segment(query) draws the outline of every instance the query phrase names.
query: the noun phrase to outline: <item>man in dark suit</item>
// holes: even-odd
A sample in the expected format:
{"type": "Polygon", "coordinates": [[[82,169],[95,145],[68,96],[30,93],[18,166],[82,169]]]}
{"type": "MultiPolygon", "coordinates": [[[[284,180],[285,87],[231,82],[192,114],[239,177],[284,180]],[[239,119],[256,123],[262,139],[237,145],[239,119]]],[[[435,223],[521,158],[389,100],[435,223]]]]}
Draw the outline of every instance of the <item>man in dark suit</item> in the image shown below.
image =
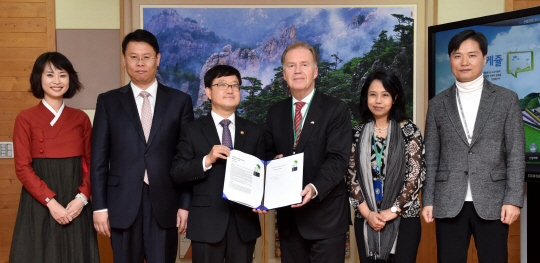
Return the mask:
{"type": "Polygon", "coordinates": [[[206,94],[211,101],[212,109],[211,113],[192,122],[182,128],[171,175],[174,181],[180,185],[189,184],[193,187],[193,197],[190,207],[190,212],[187,231],[187,237],[192,240],[193,256],[193,262],[225,262],[245,263],[252,262],[256,239],[262,235],[258,215],[249,208],[222,198],[226,161],[231,149],[239,150],[264,160],[264,145],[262,128],[248,120],[235,116],[235,109],[240,102],[241,95],[240,91],[241,79],[239,71],[233,67],[225,65],[217,65],[206,72],[204,79],[206,94]]]}
{"type": "Polygon", "coordinates": [[[485,36],[481,33],[466,29],[454,36],[450,41],[448,47],[451,69],[456,79],[456,83],[430,100],[427,115],[425,137],[427,172],[422,196],[424,208],[422,214],[427,223],[436,221],[436,230],[438,262],[466,263],[471,234],[473,234],[480,262],[508,262],[508,251],[507,246],[509,225],[518,218],[523,202],[525,159],[524,155],[525,145],[524,131],[520,105],[517,93],[491,83],[482,76],[482,69],[486,62],[488,42],[485,36]]]}
{"type": "Polygon", "coordinates": [[[93,124],[92,143],[91,182],[94,213],[94,225],[98,233],[111,237],[114,261],[127,263],[140,262],[175,262],[177,252],[178,234],[184,232],[186,227],[190,194],[189,189],[181,189],[170,179],[170,170],[181,128],[184,124],[193,120],[193,111],[190,95],[159,84],[155,77],[160,60],[159,48],[156,37],[146,30],[137,30],[125,36],[122,44],[123,62],[132,81],[128,85],[99,95],[93,124]]]}
{"type": "Polygon", "coordinates": [[[349,110],[345,103],[315,90],[315,79],[318,74],[318,56],[313,47],[304,42],[295,42],[286,48],[281,58],[284,78],[289,86],[292,97],[277,103],[269,109],[265,133],[267,159],[279,158],[297,153],[304,152],[304,164],[303,183],[305,187],[299,194],[304,197],[302,203],[288,207],[277,209],[277,221],[283,262],[299,263],[306,262],[344,262],[346,233],[350,222],[350,212],[344,176],[347,168],[351,142],[351,124],[349,110]]]}

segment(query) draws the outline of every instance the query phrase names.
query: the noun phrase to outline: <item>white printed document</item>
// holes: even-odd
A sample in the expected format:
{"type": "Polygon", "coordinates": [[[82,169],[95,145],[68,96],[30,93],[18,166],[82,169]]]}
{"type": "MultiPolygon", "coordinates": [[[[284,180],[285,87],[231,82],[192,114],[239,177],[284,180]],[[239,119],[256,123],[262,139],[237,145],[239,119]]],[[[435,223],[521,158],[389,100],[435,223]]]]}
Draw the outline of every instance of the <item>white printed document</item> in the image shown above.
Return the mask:
{"type": "Polygon", "coordinates": [[[304,154],[302,153],[265,162],[256,157],[242,152],[238,150],[232,150],[227,160],[223,192],[223,198],[236,202],[255,209],[268,210],[300,203],[302,202],[302,197],[300,194],[303,188],[303,170],[304,154]]]}

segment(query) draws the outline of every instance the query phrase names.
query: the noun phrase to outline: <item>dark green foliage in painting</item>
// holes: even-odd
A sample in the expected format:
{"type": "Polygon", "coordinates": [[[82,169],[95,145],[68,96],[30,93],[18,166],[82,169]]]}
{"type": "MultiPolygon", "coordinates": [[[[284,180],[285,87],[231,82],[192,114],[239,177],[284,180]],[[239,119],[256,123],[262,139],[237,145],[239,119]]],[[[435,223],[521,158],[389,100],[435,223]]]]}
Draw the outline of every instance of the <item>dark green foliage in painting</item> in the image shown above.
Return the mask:
{"type": "Polygon", "coordinates": [[[392,15],[398,19],[398,24],[394,26],[394,31],[398,33],[398,38],[389,37],[387,31],[381,31],[377,39],[373,39],[373,44],[371,50],[359,57],[355,57],[348,61],[340,64],[339,54],[331,54],[331,61],[319,61],[319,75],[316,81],[316,86],[318,90],[329,95],[342,99],[348,105],[351,112],[351,117],[353,125],[357,124],[361,121],[358,108],[360,93],[362,87],[366,76],[370,73],[376,70],[382,70],[391,71],[399,77],[405,90],[406,110],[408,115],[412,118],[413,110],[413,38],[414,34],[413,29],[413,19],[401,15],[392,15]]]}
{"type": "Polygon", "coordinates": [[[245,97],[245,100],[241,102],[237,109],[237,114],[258,124],[263,125],[266,119],[266,115],[269,108],[274,104],[288,97],[289,95],[285,89],[286,83],[283,79],[282,67],[274,68],[275,74],[275,78],[270,85],[263,88],[261,81],[256,78],[248,77],[241,78],[250,82],[250,86],[243,86],[240,88],[249,94],[245,97]]]}
{"type": "Polygon", "coordinates": [[[208,115],[211,111],[212,108],[210,100],[207,100],[202,103],[200,108],[197,108],[194,112],[195,119],[197,119],[200,117],[208,115]]]}
{"type": "MultiPolygon", "coordinates": [[[[412,119],[413,113],[413,85],[414,23],[413,19],[399,14],[393,14],[399,23],[394,26],[395,37],[389,35],[388,31],[383,30],[373,42],[372,48],[368,52],[347,61],[342,60],[339,53],[331,54],[328,61],[320,60],[318,64],[318,76],[315,80],[315,87],[319,91],[342,100],[348,105],[351,112],[352,125],[360,124],[359,103],[360,91],[368,74],[377,70],[389,71],[397,75],[401,81],[405,92],[406,108],[407,113],[412,119]]],[[[238,108],[239,115],[259,124],[263,124],[266,118],[266,112],[273,104],[290,96],[289,88],[283,78],[283,67],[274,68],[275,74],[271,84],[263,87],[260,80],[248,76],[242,79],[250,81],[250,86],[241,86],[247,95],[238,108]]],[[[314,44],[315,48],[320,58],[324,51],[320,44],[314,44]]],[[[359,16],[360,20],[365,19],[359,16]]],[[[528,99],[527,104],[532,100],[528,99]]]]}
{"type": "Polygon", "coordinates": [[[192,99],[192,103],[195,104],[198,97],[199,86],[200,82],[199,76],[191,72],[182,70],[182,69],[177,62],[174,67],[164,66],[166,67],[159,67],[158,70],[159,74],[163,80],[165,85],[167,85],[173,88],[181,90],[185,92],[190,95],[192,99]]]}

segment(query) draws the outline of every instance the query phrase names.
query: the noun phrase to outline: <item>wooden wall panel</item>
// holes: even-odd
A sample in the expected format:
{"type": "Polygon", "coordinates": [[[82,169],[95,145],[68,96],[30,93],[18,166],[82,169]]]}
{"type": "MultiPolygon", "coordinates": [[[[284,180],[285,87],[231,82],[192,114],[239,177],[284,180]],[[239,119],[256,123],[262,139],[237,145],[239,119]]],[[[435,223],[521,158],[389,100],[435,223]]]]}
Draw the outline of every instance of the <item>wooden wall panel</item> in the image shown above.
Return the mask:
{"type": "MultiPolygon", "coordinates": [[[[29,89],[29,79],[27,76],[21,77],[15,77],[12,76],[8,77],[0,77],[0,92],[7,91],[28,91],[29,89]]],[[[8,110],[3,108],[2,108],[1,111],[8,110]]]]}
{"type": "Polygon", "coordinates": [[[509,11],[518,10],[533,7],[540,6],[540,1],[536,0],[515,0],[517,1],[513,1],[512,9],[507,11],[509,11]]]}
{"type": "Polygon", "coordinates": [[[42,47],[43,43],[47,41],[47,33],[2,33],[0,36],[0,48],[17,46],[18,47],[24,47],[29,48],[42,47]]]}
{"type": "MultiPolygon", "coordinates": [[[[12,141],[13,128],[15,119],[18,113],[23,109],[35,106],[39,101],[29,93],[29,78],[35,59],[44,52],[56,50],[54,18],[54,0],[0,0],[0,51],[1,55],[0,61],[0,141],[12,141]]],[[[0,263],[8,263],[14,225],[18,208],[20,192],[23,186],[16,177],[13,159],[0,159],[0,263]]]]}
{"type": "Polygon", "coordinates": [[[12,17],[17,18],[25,17],[34,18],[39,17],[46,18],[46,3],[0,3],[0,17],[4,17],[8,18],[12,17]]]}
{"type": "Polygon", "coordinates": [[[0,32],[47,32],[47,22],[45,18],[0,18],[0,32]]]}
{"type": "Polygon", "coordinates": [[[437,258],[437,248],[435,230],[435,223],[428,224],[421,218],[421,224],[422,230],[421,241],[419,245],[418,251],[417,258],[416,262],[419,263],[436,262],[437,258]]]}

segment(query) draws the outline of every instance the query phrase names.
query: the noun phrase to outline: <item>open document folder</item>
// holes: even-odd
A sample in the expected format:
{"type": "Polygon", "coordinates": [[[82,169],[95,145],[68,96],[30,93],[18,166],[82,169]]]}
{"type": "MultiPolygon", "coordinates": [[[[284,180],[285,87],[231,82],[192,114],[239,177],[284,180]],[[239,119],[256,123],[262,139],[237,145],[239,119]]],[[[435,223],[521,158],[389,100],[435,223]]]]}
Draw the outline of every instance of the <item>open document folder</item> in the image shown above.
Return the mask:
{"type": "Polygon", "coordinates": [[[227,160],[223,192],[223,198],[255,209],[268,210],[300,203],[302,202],[302,197],[300,194],[302,190],[304,153],[301,153],[265,162],[256,157],[242,152],[238,150],[232,150],[227,160]]]}

